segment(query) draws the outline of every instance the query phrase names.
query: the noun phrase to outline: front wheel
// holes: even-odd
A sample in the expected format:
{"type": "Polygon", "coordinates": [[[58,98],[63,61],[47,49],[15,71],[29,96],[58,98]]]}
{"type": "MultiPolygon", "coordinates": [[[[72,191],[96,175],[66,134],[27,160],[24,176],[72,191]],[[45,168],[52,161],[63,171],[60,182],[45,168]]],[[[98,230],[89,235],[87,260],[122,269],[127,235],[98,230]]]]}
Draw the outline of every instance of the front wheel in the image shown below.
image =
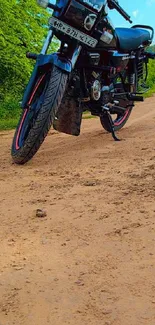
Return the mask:
{"type": "Polygon", "coordinates": [[[51,126],[56,113],[61,102],[65,91],[68,79],[68,75],[56,67],[54,65],[52,72],[46,73],[40,76],[37,81],[32,92],[27,108],[23,110],[17,127],[15,133],[13,140],[11,154],[14,162],[18,164],[23,164],[30,160],[33,157],[40,147],[46,136],[51,126]]]}

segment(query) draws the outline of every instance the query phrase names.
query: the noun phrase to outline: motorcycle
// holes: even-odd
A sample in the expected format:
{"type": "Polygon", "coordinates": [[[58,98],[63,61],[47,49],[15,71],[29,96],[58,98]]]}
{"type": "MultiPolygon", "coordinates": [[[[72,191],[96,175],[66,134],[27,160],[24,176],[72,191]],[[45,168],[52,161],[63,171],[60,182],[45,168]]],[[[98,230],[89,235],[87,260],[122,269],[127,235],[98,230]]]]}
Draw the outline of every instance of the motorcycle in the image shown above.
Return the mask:
{"type": "Polygon", "coordinates": [[[130,17],[119,4],[117,0],[57,0],[55,5],[48,2],[48,0],[38,0],[38,4],[43,7],[53,9],[53,13],[49,20],[49,31],[40,54],[27,53],[27,58],[37,60],[34,69],[24,94],[22,102],[22,112],[13,140],[11,153],[14,162],[18,164],[23,164],[30,160],[38,150],[45,138],[51,126],[58,131],[77,136],[80,134],[81,123],[83,112],[87,109],[91,114],[99,117],[102,127],[113,136],[114,140],[119,140],[115,132],[119,130],[126,124],[136,101],[144,101],[143,95],[148,89],[147,85],[148,65],[149,59],[155,59],[155,54],[147,52],[147,48],[152,42],[154,35],[154,31],[152,27],[143,25],[135,25],[130,28],[114,28],[114,27],[108,15],[108,9],[115,9],[128,21],[132,23],[130,17]],[[59,50],[56,53],[46,54],[55,35],[60,42],[59,50]]]}

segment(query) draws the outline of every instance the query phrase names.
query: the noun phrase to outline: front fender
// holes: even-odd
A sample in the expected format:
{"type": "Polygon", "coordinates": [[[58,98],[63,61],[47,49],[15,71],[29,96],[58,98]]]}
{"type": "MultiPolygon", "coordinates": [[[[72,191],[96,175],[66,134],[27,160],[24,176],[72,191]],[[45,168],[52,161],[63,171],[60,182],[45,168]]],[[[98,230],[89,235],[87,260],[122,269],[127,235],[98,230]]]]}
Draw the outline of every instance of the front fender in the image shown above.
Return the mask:
{"type": "Polygon", "coordinates": [[[22,107],[23,109],[27,107],[27,103],[28,103],[35,84],[40,74],[41,74],[45,73],[50,70],[53,65],[57,66],[59,68],[63,71],[67,73],[70,73],[74,67],[80,53],[81,47],[82,46],[78,46],[73,52],[71,59],[67,57],[63,56],[59,53],[49,54],[51,55],[45,55],[39,54],[37,58],[35,66],[31,76],[28,84],[25,90],[22,102],[22,107]]]}
{"type": "Polygon", "coordinates": [[[43,55],[41,54],[38,56],[36,64],[38,65],[38,69],[48,69],[53,65],[54,65],[60,68],[62,71],[70,73],[72,70],[72,62],[69,58],[60,56],[60,54],[59,53],[56,53],[48,55],[43,55]]]}

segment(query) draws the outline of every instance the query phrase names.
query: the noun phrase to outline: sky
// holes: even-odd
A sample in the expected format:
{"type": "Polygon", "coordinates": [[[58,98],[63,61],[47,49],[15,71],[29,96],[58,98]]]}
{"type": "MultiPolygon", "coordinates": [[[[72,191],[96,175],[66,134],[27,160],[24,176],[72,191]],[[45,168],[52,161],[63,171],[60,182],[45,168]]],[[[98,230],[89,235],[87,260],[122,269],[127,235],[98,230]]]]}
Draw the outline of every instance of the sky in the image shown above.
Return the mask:
{"type": "MultiPolygon", "coordinates": [[[[155,29],[155,0],[119,0],[119,3],[127,13],[131,16],[131,20],[133,21],[133,25],[138,24],[142,24],[149,25],[155,29]]],[[[132,25],[125,20],[120,14],[115,11],[117,10],[109,10],[109,15],[115,27],[131,27],[132,25]]],[[[155,37],[153,42],[154,44],[155,42],[155,37]]]]}

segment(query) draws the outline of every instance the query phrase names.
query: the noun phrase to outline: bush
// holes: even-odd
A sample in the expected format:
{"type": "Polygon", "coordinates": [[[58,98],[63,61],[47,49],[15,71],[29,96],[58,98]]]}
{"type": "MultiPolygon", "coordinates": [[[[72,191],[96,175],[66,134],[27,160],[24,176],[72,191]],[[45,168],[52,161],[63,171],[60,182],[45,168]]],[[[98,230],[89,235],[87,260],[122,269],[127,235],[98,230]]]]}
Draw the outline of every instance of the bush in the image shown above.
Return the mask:
{"type": "Polygon", "coordinates": [[[0,120],[2,120],[14,118],[18,118],[21,110],[20,108],[20,104],[19,100],[14,98],[14,96],[9,95],[8,97],[7,95],[4,101],[0,101],[0,120]]]}
{"type": "Polygon", "coordinates": [[[47,33],[47,29],[46,26],[49,15],[47,11],[41,8],[36,4],[36,0],[0,0],[0,22],[1,20],[0,29],[0,120],[15,119],[19,116],[19,101],[21,101],[23,92],[31,73],[33,66],[32,61],[26,58],[26,52],[29,51],[39,53],[42,46],[43,40],[47,33]]]}

